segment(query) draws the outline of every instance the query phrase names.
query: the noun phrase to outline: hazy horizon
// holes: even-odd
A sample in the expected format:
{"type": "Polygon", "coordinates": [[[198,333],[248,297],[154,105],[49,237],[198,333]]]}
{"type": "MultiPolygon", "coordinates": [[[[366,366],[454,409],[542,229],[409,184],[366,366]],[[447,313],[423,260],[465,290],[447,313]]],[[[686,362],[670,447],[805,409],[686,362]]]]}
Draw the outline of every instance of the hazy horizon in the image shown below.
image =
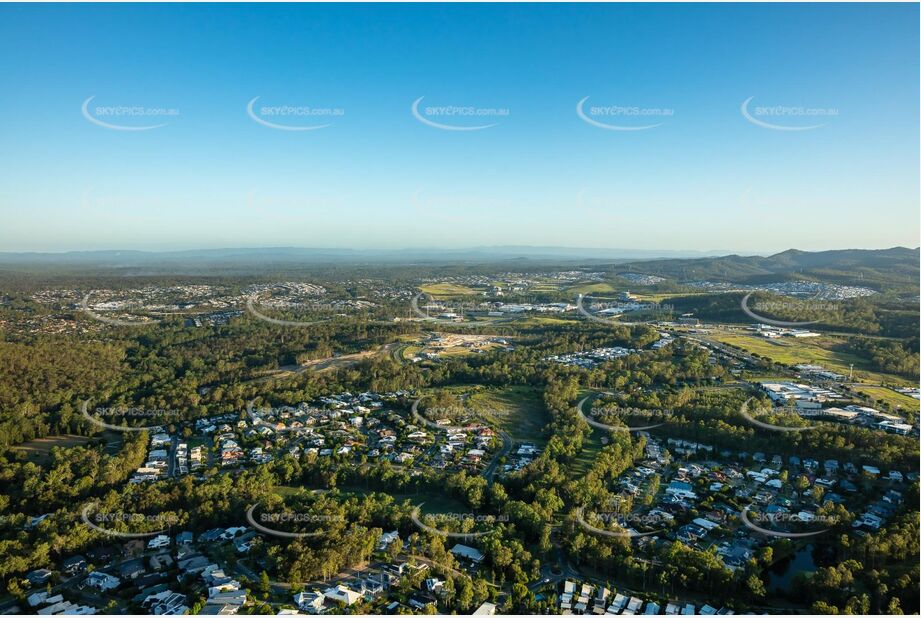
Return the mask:
{"type": "Polygon", "coordinates": [[[105,248],[81,250],[41,251],[0,251],[0,257],[42,257],[89,256],[109,254],[140,254],[151,257],[190,254],[212,255],[222,253],[229,255],[241,253],[314,254],[321,256],[326,253],[347,255],[353,253],[359,256],[390,256],[397,257],[404,255],[411,257],[428,256],[435,258],[439,256],[480,256],[491,259],[513,259],[517,256],[528,258],[604,260],[612,259],[627,260],[717,258],[733,256],[748,257],[769,257],[791,251],[807,253],[820,253],[830,251],[889,251],[901,249],[909,251],[920,251],[921,247],[894,246],[881,248],[843,247],[814,251],[793,247],[768,252],[719,250],[655,249],[635,249],[619,247],[582,247],[515,245],[495,245],[491,246],[445,247],[408,247],[384,249],[369,247],[272,246],[257,246],[195,247],[155,250],[148,250],[133,248],[105,248]]]}

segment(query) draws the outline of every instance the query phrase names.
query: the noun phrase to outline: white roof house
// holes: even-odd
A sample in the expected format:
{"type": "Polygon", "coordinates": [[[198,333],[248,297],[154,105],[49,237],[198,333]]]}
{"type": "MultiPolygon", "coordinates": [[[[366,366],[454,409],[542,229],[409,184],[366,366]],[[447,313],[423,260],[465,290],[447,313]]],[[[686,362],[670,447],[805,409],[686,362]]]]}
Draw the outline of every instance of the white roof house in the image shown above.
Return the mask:
{"type": "Polygon", "coordinates": [[[485,556],[478,550],[474,548],[461,544],[457,544],[449,551],[457,557],[462,558],[477,563],[482,562],[485,556]]]}
{"type": "Polygon", "coordinates": [[[341,602],[348,606],[352,605],[360,600],[361,594],[341,584],[323,591],[323,596],[326,598],[336,602],[341,602]]]}

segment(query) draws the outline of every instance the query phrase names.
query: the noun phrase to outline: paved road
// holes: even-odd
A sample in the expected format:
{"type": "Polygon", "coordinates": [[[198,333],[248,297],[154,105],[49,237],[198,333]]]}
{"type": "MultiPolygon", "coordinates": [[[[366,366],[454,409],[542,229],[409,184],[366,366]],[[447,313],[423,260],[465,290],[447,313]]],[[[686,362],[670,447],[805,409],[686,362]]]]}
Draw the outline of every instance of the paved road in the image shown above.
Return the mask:
{"type": "Polygon", "coordinates": [[[171,442],[167,458],[168,464],[168,469],[167,476],[172,479],[178,475],[178,467],[176,464],[176,459],[177,447],[179,440],[179,435],[175,435],[171,438],[171,442]]]}
{"type": "Polygon", "coordinates": [[[500,435],[503,441],[503,447],[494,456],[490,462],[482,472],[482,476],[491,484],[500,459],[508,455],[510,452],[513,445],[513,441],[510,435],[506,432],[500,430],[500,435]]]}

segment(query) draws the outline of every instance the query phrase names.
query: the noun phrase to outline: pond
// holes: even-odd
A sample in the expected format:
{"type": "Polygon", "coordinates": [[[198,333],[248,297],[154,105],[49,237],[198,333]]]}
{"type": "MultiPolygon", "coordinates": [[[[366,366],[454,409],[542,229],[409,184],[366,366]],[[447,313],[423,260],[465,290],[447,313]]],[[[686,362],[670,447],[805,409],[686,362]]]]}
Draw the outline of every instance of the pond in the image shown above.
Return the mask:
{"type": "Polygon", "coordinates": [[[794,577],[799,571],[814,572],[817,567],[818,552],[814,545],[810,544],[801,548],[792,555],[777,561],[768,568],[767,573],[768,577],[767,586],[768,591],[786,593],[792,591],[794,577]]]}

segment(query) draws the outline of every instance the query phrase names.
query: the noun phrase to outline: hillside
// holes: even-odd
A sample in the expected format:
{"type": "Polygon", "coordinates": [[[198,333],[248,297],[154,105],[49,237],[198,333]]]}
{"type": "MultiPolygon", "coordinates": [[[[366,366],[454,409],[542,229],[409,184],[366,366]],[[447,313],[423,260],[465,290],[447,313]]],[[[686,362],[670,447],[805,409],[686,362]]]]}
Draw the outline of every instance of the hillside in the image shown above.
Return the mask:
{"type": "Polygon", "coordinates": [[[792,249],[767,257],[734,255],[711,258],[658,260],[623,264],[620,270],[656,275],[682,282],[700,280],[724,281],[736,283],[754,284],[798,279],[817,280],[848,285],[857,285],[877,289],[894,287],[904,292],[918,289],[919,267],[919,250],[900,247],[882,250],[841,250],[809,252],[792,249]]]}

